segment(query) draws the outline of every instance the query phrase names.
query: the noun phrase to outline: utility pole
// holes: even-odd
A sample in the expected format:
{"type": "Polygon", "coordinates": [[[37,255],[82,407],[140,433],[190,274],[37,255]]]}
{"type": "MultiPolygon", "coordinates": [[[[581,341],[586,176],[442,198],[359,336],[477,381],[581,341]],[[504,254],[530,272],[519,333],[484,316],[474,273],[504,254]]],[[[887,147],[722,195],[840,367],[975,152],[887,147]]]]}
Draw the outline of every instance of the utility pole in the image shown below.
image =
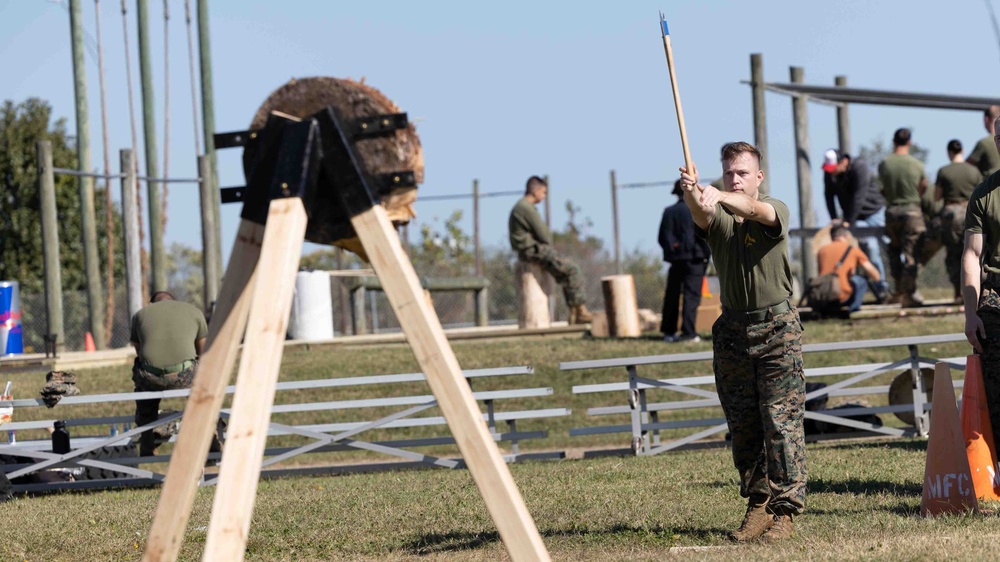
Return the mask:
{"type": "MultiPolygon", "coordinates": [[[[78,180],[81,209],[82,240],[83,244],[90,332],[98,349],[105,349],[107,340],[104,323],[104,313],[97,244],[93,181],[91,177],[80,175],[78,180]]],[[[85,67],[80,0],[70,0],[70,19],[76,113],[78,170],[83,173],[91,173],[91,158],[89,142],[89,122],[87,105],[85,67]]]]}
{"type": "MultiPolygon", "coordinates": [[[[839,150],[843,153],[849,154],[851,149],[848,108],[848,104],[839,104],[836,109],[839,150]]],[[[838,87],[847,88],[847,80],[846,76],[835,76],[835,85],[838,87]]]]}
{"type": "MultiPolygon", "coordinates": [[[[214,195],[212,202],[216,228],[221,230],[220,201],[218,187],[218,172],[217,159],[214,144],[215,123],[214,116],[214,104],[208,11],[208,0],[197,0],[197,20],[199,40],[199,55],[202,96],[202,120],[204,134],[205,154],[209,159],[211,168],[210,187],[214,195]]],[[[217,245],[213,254],[220,257],[216,268],[223,272],[221,260],[222,251],[221,246],[221,231],[218,231],[214,238],[217,245]]]]}
{"type": "MultiPolygon", "coordinates": [[[[813,208],[809,154],[808,117],[808,97],[800,94],[793,97],[793,121],[796,158],[796,172],[799,191],[799,211],[801,228],[811,228],[815,226],[815,212],[813,208]]],[[[808,279],[816,276],[817,270],[817,264],[812,249],[812,238],[805,235],[802,239],[801,251],[802,269],[802,285],[803,289],[808,286],[808,279]]],[[[793,84],[800,84],[804,82],[804,70],[800,67],[790,67],[790,79],[793,84]]]]}
{"type": "Polygon", "coordinates": [[[750,55],[752,103],[754,142],[764,156],[760,167],[764,174],[764,180],[759,188],[761,193],[769,194],[769,172],[768,168],[769,156],[767,145],[767,139],[764,80],[762,62],[762,54],[755,53],[750,55]]]}
{"type": "Polygon", "coordinates": [[[143,111],[144,143],[147,181],[147,203],[149,211],[150,246],[150,257],[152,273],[152,292],[168,290],[166,274],[166,257],[163,243],[162,202],[160,184],[155,179],[159,178],[157,161],[154,100],[148,31],[148,0],[137,0],[137,10],[140,75],[143,111]]]}

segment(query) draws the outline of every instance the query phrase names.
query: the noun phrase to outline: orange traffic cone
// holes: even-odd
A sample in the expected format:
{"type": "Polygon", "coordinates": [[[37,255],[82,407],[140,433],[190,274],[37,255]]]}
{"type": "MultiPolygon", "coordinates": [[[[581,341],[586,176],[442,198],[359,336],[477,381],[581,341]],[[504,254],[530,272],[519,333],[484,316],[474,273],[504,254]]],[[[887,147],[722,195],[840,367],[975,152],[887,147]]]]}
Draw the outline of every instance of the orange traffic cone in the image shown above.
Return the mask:
{"type": "Polygon", "coordinates": [[[701,296],[704,298],[712,298],[713,296],[710,291],[708,282],[707,277],[703,276],[703,280],[701,292],[701,296]]]}
{"type": "Polygon", "coordinates": [[[976,510],[978,506],[968,459],[965,450],[950,369],[946,363],[938,362],[935,367],[934,390],[932,402],[930,433],[928,443],[921,512],[922,516],[967,512],[976,510]]]}
{"type": "Polygon", "coordinates": [[[982,500],[1000,500],[998,492],[1000,482],[996,474],[997,458],[988,407],[985,394],[980,357],[976,355],[968,355],[966,365],[966,371],[960,415],[965,444],[976,496],[982,500]]]}
{"type": "Polygon", "coordinates": [[[85,335],[85,352],[92,352],[96,351],[96,348],[92,334],[88,331],[85,335]]]}

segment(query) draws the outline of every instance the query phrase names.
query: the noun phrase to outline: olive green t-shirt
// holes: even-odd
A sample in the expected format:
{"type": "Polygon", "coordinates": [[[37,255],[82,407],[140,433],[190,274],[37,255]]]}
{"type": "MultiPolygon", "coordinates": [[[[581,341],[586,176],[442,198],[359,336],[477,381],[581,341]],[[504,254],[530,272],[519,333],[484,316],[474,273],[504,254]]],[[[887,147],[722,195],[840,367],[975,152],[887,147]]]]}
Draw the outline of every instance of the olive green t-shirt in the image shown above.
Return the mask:
{"type": "Polygon", "coordinates": [[[925,177],[924,164],[910,154],[889,154],[880,164],[878,169],[883,191],[887,206],[911,205],[919,208],[921,201],[921,197],[917,187],[925,177]]]}
{"type": "Polygon", "coordinates": [[[534,248],[539,244],[552,245],[551,235],[547,226],[538,212],[534,204],[525,197],[520,199],[515,205],[510,214],[509,221],[509,240],[512,248],[519,256],[534,248]]]}
{"type": "Polygon", "coordinates": [[[984,177],[987,176],[999,170],[1000,170],[1000,154],[998,154],[994,138],[989,135],[979,140],[967,159],[976,161],[976,165],[984,177]]]}
{"type": "Polygon", "coordinates": [[[133,316],[131,324],[131,342],[139,344],[139,357],[147,364],[157,368],[166,368],[198,357],[194,342],[207,336],[207,325],[203,313],[193,305],[181,301],[167,300],[150,304],[141,309],[133,316]]]}
{"type": "Polygon", "coordinates": [[[759,201],[770,205],[775,209],[778,224],[772,227],[750,220],[738,223],[735,215],[721,204],[717,205],[715,214],[706,231],[696,227],[696,232],[705,238],[711,249],[711,253],[718,272],[721,286],[721,301],[724,307],[739,311],[750,311],[777,304],[792,297],[792,279],[787,244],[789,212],[788,208],[783,202],[760,193],[759,201]]]}
{"type": "Polygon", "coordinates": [[[936,181],[936,186],[942,189],[942,198],[945,204],[968,201],[977,185],[982,182],[983,177],[978,168],[966,162],[954,162],[939,169],[936,181]]]}
{"type": "Polygon", "coordinates": [[[967,232],[983,234],[983,246],[982,257],[983,269],[990,273],[1000,273],[1000,170],[992,174],[976,187],[970,199],[967,209],[965,227],[967,232]]]}

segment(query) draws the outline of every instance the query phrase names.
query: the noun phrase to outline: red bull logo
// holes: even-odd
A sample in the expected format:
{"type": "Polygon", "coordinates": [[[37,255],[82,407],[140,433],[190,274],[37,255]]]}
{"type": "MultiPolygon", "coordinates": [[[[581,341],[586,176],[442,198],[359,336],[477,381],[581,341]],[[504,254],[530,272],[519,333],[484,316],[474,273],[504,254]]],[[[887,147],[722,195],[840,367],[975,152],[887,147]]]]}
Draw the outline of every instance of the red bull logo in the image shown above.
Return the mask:
{"type": "Polygon", "coordinates": [[[19,286],[17,282],[7,281],[0,281],[0,355],[10,355],[23,353],[23,341],[19,295],[19,286]]]}

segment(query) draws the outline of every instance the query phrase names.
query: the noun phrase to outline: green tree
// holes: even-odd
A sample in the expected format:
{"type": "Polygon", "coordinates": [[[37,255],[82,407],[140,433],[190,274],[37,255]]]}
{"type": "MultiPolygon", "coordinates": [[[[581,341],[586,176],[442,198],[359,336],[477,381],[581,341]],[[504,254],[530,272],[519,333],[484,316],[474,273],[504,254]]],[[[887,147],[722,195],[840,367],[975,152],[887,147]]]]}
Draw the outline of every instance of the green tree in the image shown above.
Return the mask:
{"type": "MultiPolygon", "coordinates": [[[[51,142],[54,167],[77,168],[74,140],[67,134],[65,119],[61,118],[51,124],[51,107],[45,100],[30,98],[19,105],[7,99],[0,108],[0,278],[18,281],[25,293],[41,293],[44,286],[44,269],[37,175],[36,141],[47,139],[51,142]]],[[[63,289],[70,291],[84,290],[86,281],[84,270],[79,193],[76,178],[64,175],[56,175],[55,182],[63,289]]],[[[108,233],[100,226],[97,233],[101,264],[106,263],[108,233]]],[[[96,217],[104,217],[104,187],[95,187],[96,217]]],[[[115,257],[115,277],[124,277],[124,257],[120,254],[115,257]]],[[[115,210],[115,227],[112,236],[121,236],[119,212],[115,210]]]]}
{"type": "Polygon", "coordinates": [[[177,299],[194,305],[199,308],[204,309],[204,278],[202,260],[202,252],[180,243],[172,243],[167,256],[167,281],[169,289],[177,299]]]}

